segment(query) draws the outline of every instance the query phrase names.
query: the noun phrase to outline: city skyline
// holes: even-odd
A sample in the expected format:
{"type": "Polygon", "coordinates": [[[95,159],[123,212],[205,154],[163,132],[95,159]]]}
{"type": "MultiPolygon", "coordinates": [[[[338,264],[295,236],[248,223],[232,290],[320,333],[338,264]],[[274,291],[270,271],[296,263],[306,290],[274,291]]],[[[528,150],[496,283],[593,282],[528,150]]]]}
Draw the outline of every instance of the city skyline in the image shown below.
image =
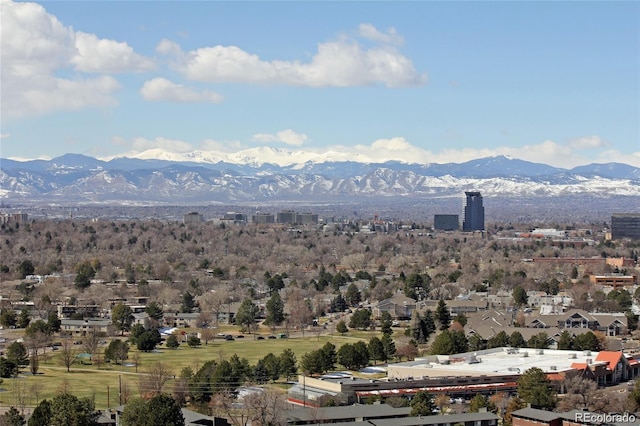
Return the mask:
{"type": "Polygon", "coordinates": [[[640,6],[634,2],[176,2],[2,2],[2,122],[0,132],[0,157],[18,159],[50,158],[74,152],[105,159],[121,156],[143,157],[180,155],[200,151],[227,155],[248,150],[262,155],[381,162],[391,160],[420,163],[448,163],[500,155],[567,168],[583,164],[617,162],[640,166],[640,29],[636,19],[640,6]]]}

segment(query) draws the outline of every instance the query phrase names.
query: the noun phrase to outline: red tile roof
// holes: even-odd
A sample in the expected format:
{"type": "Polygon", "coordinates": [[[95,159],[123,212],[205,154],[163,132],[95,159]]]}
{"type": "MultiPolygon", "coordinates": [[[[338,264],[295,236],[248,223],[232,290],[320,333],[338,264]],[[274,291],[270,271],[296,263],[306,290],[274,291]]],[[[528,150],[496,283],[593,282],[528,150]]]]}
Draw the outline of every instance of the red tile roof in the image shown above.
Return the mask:
{"type": "Polygon", "coordinates": [[[616,366],[624,354],[620,351],[600,351],[596,357],[596,361],[603,361],[608,363],[607,369],[614,370],[616,366]]]}

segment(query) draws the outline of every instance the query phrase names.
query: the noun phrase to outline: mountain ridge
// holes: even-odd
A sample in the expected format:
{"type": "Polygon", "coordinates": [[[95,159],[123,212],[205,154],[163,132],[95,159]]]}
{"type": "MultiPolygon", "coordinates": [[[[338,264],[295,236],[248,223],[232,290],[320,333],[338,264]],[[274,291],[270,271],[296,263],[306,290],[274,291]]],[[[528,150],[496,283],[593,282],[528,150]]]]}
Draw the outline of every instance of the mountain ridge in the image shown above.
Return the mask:
{"type": "Polygon", "coordinates": [[[284,166],[244,157],[236,162],[173,161],[154,158],[145,159],[122,157],[103,160],[80,154],[67,154],[48,160],[18,161],[0,158],[0,199],[15,201],[36,201],[90,203],[170,203],[232,202],[268,200],[324,200],[328,202],[346,198],[401,197],[445,197],[468,190],[479,190],[486,196],[557,196],[576,194],[604,197],[615,195],[640,196],[640,168],[620,163],[593,164],[567,169],[501,156],[483,158],[462,163],[430,164],[405,163],[400,161],[373,163],[353,161],[332,161],[293,163],[284,166]]]}

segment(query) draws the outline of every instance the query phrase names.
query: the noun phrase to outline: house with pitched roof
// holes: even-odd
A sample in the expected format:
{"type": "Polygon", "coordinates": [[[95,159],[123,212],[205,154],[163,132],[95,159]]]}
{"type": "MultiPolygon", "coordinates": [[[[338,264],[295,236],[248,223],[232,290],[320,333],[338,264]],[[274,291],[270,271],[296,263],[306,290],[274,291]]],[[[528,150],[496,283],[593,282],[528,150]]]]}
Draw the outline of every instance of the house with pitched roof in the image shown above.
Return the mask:
{"type": "Polygon", "coordinates": [[[411,318],[414,310],[416,309],[416,300],[399,293],[392,297],[381,301],[374,307],[373,312],[375,317],[379,317],[384,312],[388,312],[394,320],[406,320],[411,318]]]}

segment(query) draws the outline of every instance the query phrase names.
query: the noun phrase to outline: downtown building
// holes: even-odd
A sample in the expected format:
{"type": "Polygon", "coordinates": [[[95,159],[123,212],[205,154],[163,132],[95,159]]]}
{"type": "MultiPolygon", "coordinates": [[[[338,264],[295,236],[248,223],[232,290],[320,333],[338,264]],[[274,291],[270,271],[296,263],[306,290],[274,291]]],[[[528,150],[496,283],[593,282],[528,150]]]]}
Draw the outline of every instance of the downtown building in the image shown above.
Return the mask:
{"type": "Polygon", "coordinates": [[[640,240],[640,213],[618,213],[611,216],[611,239],[618,239],[627,238],[635,240],[640,240]]]}
{"type": "Polygon", "coordinates": [[[485,231],[485,221],[483,201],[482,195],[476,191],[465,191],[466,199],[466,204],[464,208],[464,212],[463,231],[467,232],[478,231],[485,231]]]}

